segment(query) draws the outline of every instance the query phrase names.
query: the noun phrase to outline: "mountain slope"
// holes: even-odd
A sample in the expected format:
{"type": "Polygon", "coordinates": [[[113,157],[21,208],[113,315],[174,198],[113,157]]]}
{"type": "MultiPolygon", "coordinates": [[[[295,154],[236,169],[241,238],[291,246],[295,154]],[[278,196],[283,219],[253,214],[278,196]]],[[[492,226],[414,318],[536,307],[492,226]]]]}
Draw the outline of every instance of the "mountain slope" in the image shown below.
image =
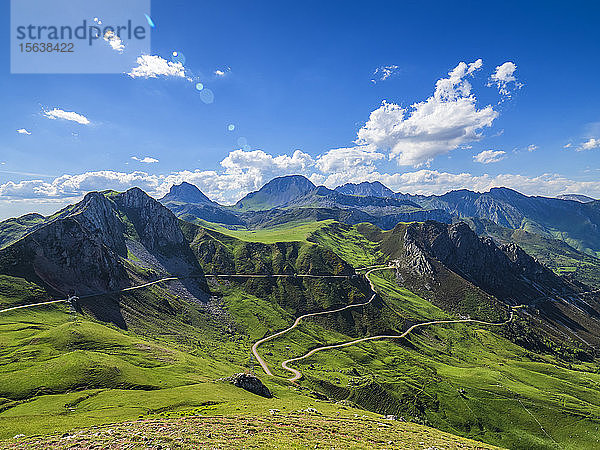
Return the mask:
{"type": "Polygon", "coordinates": [[[174,202],[198,204],[204,204],[218,206],[218,203],[212,201],[202,193],[198,187],[186,182],[182,182],[181,184],[172,186],[169,192],[162,198],[159,201],[164,204],[166,202],[174,202]]]}
{"type": "Polygon", "coordinates": [[[336,191],[347,195],[363,196],[382,197],[394,197],[394,192],[380,182],[376,181],[377,182],[362,182],[357,184],[353,183],[347,183],[341,186],[335,188],[336,191]]]}
{"type": "Polygon", "coordinates": [[[265,210],[284,205],[297,198],[305,195],[316,188],[314,184],[304,177],[299,175],[288,176],[275,178],[263,186],[260,190],[250,193],[236,203],[235,209],[244,211],[253,210],[265,210]]]}
{"type": "Polygon", "coordinates": [[[549,238],[560,239],[577,250],[595,256],[600,255],[600,201],[581,197],[548,198],[524,195],[508,188],[493,188],[488,192],[480,193],[467,190],[452,191],[445,194],[428,196],[394,193],[380,182],[355,184],[349,183],[332,190],[322,186],[317,187],[303,176],[296,175],[276,178],[267,183],[259,190],[249,194],[232,207],[223,207],[209,200],[196,187],[186,184],[176,188],[161,200],[183,220],[222,224],[230,227],[263,228],[304,221],[332,219],[352,224],[368,222],[385,229],[391,229],[399,222],[435,220],[448,223],[454,220],[473,218],[489,220],[503,227],[523,230],[549,238]]]}
{"type": "Polygon", "coordinates": [[[400,221],[437,220],[450,223],[451,217],[444,210],[423,208],[413,201],[386,197],[347,195],[323,186],[316,187],[307,179],[301,176],[287,176],[277,178],[269,182],[258,191],[248,194],[233,207],[227,208],[213,203],[207,204],[199,190],[191,185],[185,186],[185,193],[179,193],[183,188],[174,186],[171,192],[160,201],[182,219],[200,224],[208,222],[233,227],[243,226],[250,229],[265,228],[293,223],[331,219],[352,224],[370,222],[382,228],[391,229],[400,221]],[[198,196],[202,200],[198,203],[194,203],[198,196]]]}
{"type": "Polygon", "coordinates": [[[36,227],[40,225],[45,221],[45,217],[39,214],[31,213],[17,218],[13,218],[0,222],[0,249],[12,242],[16,241],[27,233],[31,231],[36,227]]]}
{"type": "Polygon", "coordinates": [[[490,236],[502,244],[515,243],[546,266],[561,275],[565,275],[595,288],[600,288],[600,259],[577,250],[561,240],[526,231],[522,229],[513,229],[500,226],[493,222],[483,219],[476,219],[465,219],[477,234],[490,236]]]}
{"type": "MultiPolygon", "coordinates": [[[[109,192],[103,193],[93,192],[86,195],[82,201],[59,212],[25,236],[0,250],[0,274],[29,281],[52,291],[61,298],[73,294],[84,297],[100,293],[109,293],[166,274],[187,275],[200,273],[201,269],[188,244],[179,225],[179,220],[166,208],[139,189],[134,188],[122,193],[109,192]]],[[[109,296],[82,299],[78,304],[100,319],[113,322],[122,328],[127,326],[116,296],[109,296]]],[[[203,297],[201,284],[189,282],[183,290],[192,297],[203,297]]]]}

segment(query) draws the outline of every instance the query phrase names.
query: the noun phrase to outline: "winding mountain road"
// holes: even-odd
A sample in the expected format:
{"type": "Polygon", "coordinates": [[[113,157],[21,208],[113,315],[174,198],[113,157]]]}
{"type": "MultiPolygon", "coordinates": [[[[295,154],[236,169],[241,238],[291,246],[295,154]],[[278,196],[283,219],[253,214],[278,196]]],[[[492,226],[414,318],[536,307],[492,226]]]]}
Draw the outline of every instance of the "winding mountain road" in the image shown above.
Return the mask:
{"type": "Polygon", "coordinates": [[[400,335],[383,335],[367,337],[343,343],[319,347],[313,349],[304,355],[287,360],[281,363],[282,368],[293,374],[289,381],[294,382],[298,380],[302,377],[302,373],[296,369],[289,367],[289,364],[295,362],[303,360],[318,352],[338,348],[346,347],[368,341],[384,339],[400,339],[405,337],[417,328],[427,326],[443,324],[466,323],[477,323],[485,325],[498,326],[504,325],[512,321],[514,314],[514,310],[523,307],[524,305],[511,307],[511,314],[508,320],[498,323],[488,322],[472,319],[443,320],[426,322],[413,325],[400,335]]]}
{"type": "MultiPolygon", "coordinates": [[[[525,305],[511,307],[511,314],[508,320],[498,323],[488,322],[475,319],[464,319],[431,321],[413,325],[400,335],[383,335],[367,337],[347,342],[325,346],[315,348],[301,356],[283,361],[281,367],[294,375],[288,381],[295,382],[301,378],[302,374],[300,371],[289,366],[289,364],[303,360],[318,352],[338,348],[346,347],[373,340],[388,339],[400,339],[405,337],[414,330],[421,327],[444,324],[465,323],[476,323],[484,325],[497,326],[502,326],[512,321],[514,316],[514,310],[521,308],[525,305]]],[[[380,270],[392,269],[396,266],[370,266],[355,270],[361,270],[370,269],[364,274],[367,280],[373,293],[367,302],[356,304],[352,304],[341,308],[314,313],[305,314],[298,317],[290,327],[258,340],[252,347],[252,353],[267,375],[274,376],[267,364],[258,352],[258,347],[262,344],[283,335],[296,328],[303,319],[316,316],[330,314],[343,311],[352,308],[364,306],[370,304],[377,294],[374,284],[369,276],[372,272],[380,270]]]]}
{"type": "Polygon", "coordinates": [[[370,284],[373,294],[367,302],[356,304],[347,305],[347,306],[332,310],[328,310],[315,313],[310,313],[299,316],[291,326],[285,329],[261,339],[252,346],[252,352],[255,358],[261,366],[265,373],[270,376],[273,376],[273,374],[268,366],[257,350],[260,345],[287,333],[297,327],[302,320],[309,317],[330,314],[343,311],[349,309],[369,305],[376,295],[377,295],[372,282],[368,277],[369,274],[374,271],[395,268],[394,266],[387,266],[385,267],[374,268],[368,271],[365,275],[370,284]]]}

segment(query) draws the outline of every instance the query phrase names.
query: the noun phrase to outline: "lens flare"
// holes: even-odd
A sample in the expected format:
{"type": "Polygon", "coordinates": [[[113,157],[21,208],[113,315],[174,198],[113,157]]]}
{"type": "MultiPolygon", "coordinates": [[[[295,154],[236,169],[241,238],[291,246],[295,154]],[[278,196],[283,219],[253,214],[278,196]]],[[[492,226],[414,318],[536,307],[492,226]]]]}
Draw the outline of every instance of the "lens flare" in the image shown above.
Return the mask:
{"type": "Polygon", "coordinates": [[[203,83],[199,82],[197,83],[196,83],[195,87],[198,91],[202,91],[204,88],[204,87],[203,83]]]}
{"type": "Polygon", "coordinates": [[[229,124],[227,128],[228,128],[228,131],[234,131],[235,129],[235,125],[233,124],[229,124]]]}
{"type": "Polygon", "coordinates": [[[177,51],[173,51],[171,56],[171,60],[176,63],[179,63],[183,65],[185,64],[186,59],[183,53],[177,51]]]}
{"type": "Polygon", "coordinates": [[[237,140],[237,144],[242,148],[247,146],[248,144],[247,138],[245,137],[239,137],[237,140]]]}
{"type": "Polygon", "coordinates": [[[148,23],[151,28],[155,28],[155,24],[152,19],[148,14],[144,14],[146,19],[148,23]]]}
{"type": "Polygon", "coordinates": [[[214,94],[212,90],[207,88],[204,88],[200,93],[200,98],[202,102],[206,104],[210,104],[214,102],[214,94]]]}

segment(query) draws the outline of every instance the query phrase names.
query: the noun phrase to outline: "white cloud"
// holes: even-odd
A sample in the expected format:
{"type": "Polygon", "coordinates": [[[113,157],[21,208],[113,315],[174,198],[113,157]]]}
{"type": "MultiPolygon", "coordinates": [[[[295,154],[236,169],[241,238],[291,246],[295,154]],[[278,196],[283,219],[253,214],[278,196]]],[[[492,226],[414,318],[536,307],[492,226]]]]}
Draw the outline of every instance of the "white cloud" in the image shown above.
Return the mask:
{"type": "Polygon", "coordinates": [[[228,67],[223,70],[219,69],[218,69],[214,71],[214,74],[219,77],[223,77],[224,76],[231,71],[231,68],[228,67]]]}
{"type": "Polygon", "coordinates": [[[572,147],[572,143],[567,143],[567,144],[562,147],[566,149],[567,149],[572,147]]]}
{"type": "Polygon", "coordinates": [[[487,150],[481,152],[473,157],[474,161],[484,164],[496,163],[502,160],[506,157],[506,151],[501,151],[487,150]]]}
{"type": "Polygon", "coordinates": [[[384,81],[397,73],[398,73],[399,66],[395,65],[391,65],[387,66],[380,66],[374,71],[372,77],[371,82],[375,83],[378,81],[384,81]]]}
{"type": "Polygon", "coordinates": [[[23,128],[17,130],[16,129],[17,133],[25,135],[31,135],[32,133],[27,130],[23,128]]]}
{"type": "Polygon", "coordinates": [[[379,181],[397,192],[427,195],[440,195],[452,190],[468,189],[480,192],[484,192],[494,187],[507,187],[528,195],[554,196],[571,192],[581,192],[598,199],[600,195],[600,181],[580,181],[572,180],[558,174],[544,174],[539,176],[531,177],[515,174],[501,174],[494,176],[488,174],[478,175],[467,173],[456,173],[440,172],[436,170],[421,169],[411,172],[388,174],[375,171],[360,177],[353,176],[343,177],[338,174],[334,177],[329,177],[324,180],[325,185],[332,188],[345,182],[379,181]]]}
{"type": "Polygon", "coordinates": [[[329,174],[339,172],[355,171],[356,169],[367,170],[373,170],[374,163],[379,160],[384,159],[385,155],[376,151],[373,147],[366,146],[364,147],[357,147],[333,149],[318,157],[316,162],[316,166],[321,172],[329,174]]]}
{"type": "Polygon", "coordinates": [[[44,111],[45,116],[50,119],[60,119],[64,120],[71,121],[84,125],[91,124],[88,118],[81,114],[74,112],[65,111],[61,109],[55,108],[49,111],[44,111]]]}
{"type": "Polygon", "coordinates": [[[499,114],[490,105],[477,109],[476,98],[471,92],[471,85],[466,79],[482,67],[483,61],[479,59],[469,64],[461,62],[444,78],[437,81],[434,94],[424,101],[411,105],[410,109],[384,101],[380,107],[371,113],[368,121],[358,132],[356,144],[363,146],[374,146],[380,150],[389,150],[389,158],[397,161],[399,165],[410,165],[419,166],[430,162],[437,156],[448,152],[458,147],[480,139],[482,130],[490,126],[499,114]]]}
{"type": "Polygon", "coordinates": [[[517,81],[517,79],[514,74],[517,67],[514,63],[509,61],[499,66],[497,66],[495,72],[490,77],[488,84],[488,86],[496,86],[500,94],[506,98],[510,98],[515,90],[522,88],[523,84],[517,81]]]}
{"type": "Polygon", "coordinates": [[[290,173],[305,174],[314,166],[314,159],[309,155],[299,150],[295,151],[292,156],[284,155],[273,156],[261,150],[248,151],[240,150],[236,150],[229,153],[229,155],[221,161],[220,165],[224,168],[227,174],[245,176],[250,174],[262,183],[262,179],[268,179],[272,177],[290,173]]]}
{"type": "Polygon", "coordinates": [[[122,190],[134,186],[138,186],[152,193],[157,188],[160,178],[143,172],[124,173],[111,171],[98,171],[74,175],[64,175],[56,178],[51,181],[31,180],[16,182],[10,181],[0,185],[0,197],[11,199],[49,199],[74,198],[82,195],[89,191],[109,189],[122,190]]]}
{"type": "Polygon", "coordinates": [[[158,78],[159,76],[166,77],[186,78],[185,68],[181,62],[170,62],[156,55],[141,55],[136,59],[137,66],[132,68],[128,75],[133,78],[158,78]]]}
{"type": "Polygon", "coordinates": [[[158,163],[159,161],[158,159],[151,157],[145,157],[141,158],[136,156],[133,156],[130,158],[139,162],[148,164],[153,163],[158,163]]]}
{"type": "Polygon", "coordinates": [[[577,150],[578,151],[582,151],[594,149],[600,147],[600,139],[592,138],[590,138],[590,139],[583,143],[581,145],[577,150]]]}
{"type": "Polygon", "coordinates": [[[115,32],[111,30],[107,30],[103,37],[106,42],[110,45],[112,49],[120,53],[123,53],[125,47],[121,39],[115,32]]]}
{"type": "Polygon", "coordinates": [[[538,148],[538,146],[533,144],[530,144],[527,148],[527,149],[529,152],[533,152],[537,150],[538,148]]]}
{"type": "Polygon", "coordinates": [[[34,203],[65,201],[75,202],[88,191],[111,189],[121,191],[137,185],[156,198],[162,197],[172,185],[186,181],[196,185],[208,196],[214,200],[227,204],[234,203],[249,192],[259,189],[262,185],[274,177],[293,173],[305,175],[317,184],[323,184],[331,188],[348,182],[379,181],[396,191],[420,194],[442,194],[450,190],[465,188],[482,192],[494,187],[508,187],[529,195],[543,195],[552,196],[572,192],[580,192],[600,199],[600,181],[576,181],[557,174],[544,174],[533,178],[517,174],[475,175],[468,173],[451,173],[425,169],[402,173],[380,173],[374,163],[382,159],[381,154],[367,149],[335,149],[315,159],[298,149],[292,156],[284,155],[273,156],[259,150],[246,152],[239,150],[231,152],[221,163],[222,170],[189,170],[165,174],[152,175],[141,171],[130,172],[100,171],[58,177],[46,182],[40,179],[17,182],[8,182],[0,185],[0,197],[7,201],[30,201],[34,203]]]}

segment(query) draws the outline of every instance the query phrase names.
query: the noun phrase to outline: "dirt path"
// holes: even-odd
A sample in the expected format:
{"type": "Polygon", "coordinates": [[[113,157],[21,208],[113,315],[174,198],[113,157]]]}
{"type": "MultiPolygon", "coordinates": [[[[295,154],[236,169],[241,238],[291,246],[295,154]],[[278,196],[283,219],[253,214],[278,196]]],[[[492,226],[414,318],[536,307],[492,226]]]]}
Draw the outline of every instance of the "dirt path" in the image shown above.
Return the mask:
{"type": "Polygon", "coordinates": [[[0,313],[8,312],[14,310],[27,308],[52,304],[64,302],[66,302],[70,299],[59,299],[61,300],[56,300],[44,302],[33,304],[17,306],[1,310],[0,309],[0,313]]]}

